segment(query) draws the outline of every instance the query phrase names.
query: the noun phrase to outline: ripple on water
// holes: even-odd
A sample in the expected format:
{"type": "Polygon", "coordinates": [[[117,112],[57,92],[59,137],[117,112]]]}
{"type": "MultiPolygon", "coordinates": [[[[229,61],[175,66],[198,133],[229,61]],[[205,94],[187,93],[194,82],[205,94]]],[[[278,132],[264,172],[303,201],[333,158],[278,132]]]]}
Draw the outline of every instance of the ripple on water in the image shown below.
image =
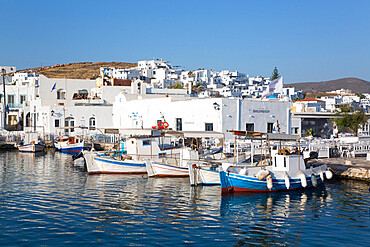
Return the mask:
{"type": "Polygon", "coordinates": [[[245,195],[221,197],[219,186],[190,188],[188,179],[155,179],[140,175],[127,176],[123,175],[100,175],[88,176],[79,163],[75,166],[70,155],[53,153],[35,157],[31,154],[19,154],[15,152],[2,152],[0,156],[0,224],[2,228],[0,239],[3,245],[53,245],[81,244],[153,246],[192,244],[198,246],[208,246],[214,244],[218,246],[269,245],[285,246],[326,245],[342,245],[361,246],[370,239],[369,226],[370,221],[368,184],[350,181],[330,181],[325,187],[298,192],[245,195]]]}

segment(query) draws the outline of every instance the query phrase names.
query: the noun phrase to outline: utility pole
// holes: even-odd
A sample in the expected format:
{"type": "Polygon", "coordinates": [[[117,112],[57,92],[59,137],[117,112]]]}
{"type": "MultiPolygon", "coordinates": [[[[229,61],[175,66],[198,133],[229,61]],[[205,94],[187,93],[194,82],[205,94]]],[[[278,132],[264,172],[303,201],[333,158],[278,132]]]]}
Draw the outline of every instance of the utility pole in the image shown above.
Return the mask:
{"type": "Polygon", "coordinates": [[[6,71],[3,67],[2,71],[3,83],[3,99],[4,107],[3,105],[4,117],[4,126],[3,126],[6,131],[6,109],[7,111],[6,106],[6,91],[5,87],[6,89],[5,84],[5,73],[6,71]]]}

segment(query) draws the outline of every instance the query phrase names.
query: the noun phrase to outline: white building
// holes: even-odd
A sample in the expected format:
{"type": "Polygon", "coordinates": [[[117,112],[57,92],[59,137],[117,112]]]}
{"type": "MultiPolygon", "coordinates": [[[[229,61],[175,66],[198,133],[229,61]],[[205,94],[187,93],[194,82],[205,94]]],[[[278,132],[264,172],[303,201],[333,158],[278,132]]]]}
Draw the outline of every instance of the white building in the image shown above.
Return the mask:
{"type": "Polygon", "coordinates": [[[89,121],[93,123],[93,128],[104,127],[112,127],[112,121],[111,114],[112,105],[101,99],[92,99],[88,98],[89,92],[97,86],[95,80],[71,79],[48,78],[42,75],[40,75],[37,85],[34,85],[34,94],[30,95],[30,99],[28,103],[24,108],[24,129],[27,130],[35,129],[41,133],[48,134],[59,134],[60,127],[77,126],[90,126],[89,121]]]}
{"type": "MultiPolygon", "coordinates": [[[[21,130],[23,127],[23,118],[24,120],[23,108],[29,100],[35,99],[35,92],[38,85],[38,73],[17,73],[12,77],[5,77],[6,106],[7,115],[6,120],[7,129],[12,130],[21,130]]],[[[0,99],[1,103],[0,107],[1,115],[1,120],[0,127],[4,129],[4,119],[5,115],[4,108],[4,96],[2,91],[0,94],[0,99]]],[[[1,84],[2,86],[2,79],[1,84]]]]}
{"type": "Polygon", "coordinates": [[[5,70],[5,74],[14,73],[16,72],[16,67],[12,66],[0,66],[0,73],[2,76],[3,70],[5,70]]]}
{"type": "Polygon", "coordinates": [[[183,96],[160,97],[152,95],[126,95],[121,93],[117,96],[113,106],[113,125],[117,128],[150,128],[157,125],[157,121],[164,119],[169,123],[169,127],[176,130],[211,131],[217,131],[225,133],[226,139],[232,140],[232,134],[225,132],[230,129],[235,129],[265,132],[273,132],[277,131],[277,121],[279,124],[280,132],[290,133],[290,102],[273,100],[268,101],[218,98],[191,99],[183,96]]]}
{"type": "Polygon", "coordinates": [[[331,112],[335,112],[335,109],[336,111],[338,105],[343,103],[343,97],[341,96],[324,96],[326,97],[322,97],[319,99],[325,102],[325,108],[326,110],[331,112]]]}
{"type": "Polygon", "coordinates": [[[295,112],[312,112],[310,113],[317,112],[324,112],[325,110],[325,103],[324,101],[311,98],[305,98],[307,99],[298,100],[293,103],[292,111],[295,112]]]}

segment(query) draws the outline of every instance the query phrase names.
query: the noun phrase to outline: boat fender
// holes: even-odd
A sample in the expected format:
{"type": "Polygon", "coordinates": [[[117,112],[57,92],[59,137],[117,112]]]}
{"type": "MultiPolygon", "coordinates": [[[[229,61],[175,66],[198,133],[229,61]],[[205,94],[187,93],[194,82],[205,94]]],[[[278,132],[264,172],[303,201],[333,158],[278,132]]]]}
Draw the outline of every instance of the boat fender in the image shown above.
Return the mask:
{"type": "Polygon", "coordinates": [[[325,175],[327,179],[331,179],[333,177],[333,173],[329,170],[326,170],[325,173],[325,175]]]}
{"type": "Polygon", "coordinates": [[[290,180],[288,175],[285,171],[285,175],[284,176],[286,188],[289,189],[290,187],[290,180]]]}
{"type": "Polygon", "coordinates": [[[269,175],[269,171],[265,170],[261,170],[255,175],[257,176],[259,180],[263,180],[264,179],[269,175]]]}
{"type": "Polygon", "coordinates": [[[316,187],[317,187],[317,179],[315,175],[313,173],[311,176],[311,181],[313,186],[316,187]]]}
{"type": "Polygon", "coordinates": [[[307,182],[305,174],[302,172],[301,172],[299,176],[301,181],[302,187],[306,188],[305,187],[307,186],[307,182]]]}
{"type": "Polygon", "coordinates": [[[324,175],[323,171],[320,171],[319,176],[320,174],[320,179],[321,179],[323,183],[324,179],[324,175]]]}
{"type": "Polygon", "coordinates": [[[270,191],[273,187],[273,184],[272,177],[273,176],[269,175],[266,177],[267,183],[267,187],[270,191]]]}

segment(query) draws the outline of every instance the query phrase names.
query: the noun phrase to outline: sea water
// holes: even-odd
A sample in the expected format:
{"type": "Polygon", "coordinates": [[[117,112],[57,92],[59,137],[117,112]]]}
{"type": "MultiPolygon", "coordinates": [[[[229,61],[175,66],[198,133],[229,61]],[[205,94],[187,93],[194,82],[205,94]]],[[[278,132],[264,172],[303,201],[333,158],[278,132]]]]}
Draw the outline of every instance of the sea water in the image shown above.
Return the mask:
{"type": "Polygon", "coordinates": [[[71,155],[51,152],[41,155],[13,152],[0,152],[0,244],[7,246],[49,246],[84,245],[89,246],[93,244],[115,246],[180,246],[184,245],[201,246],[367,246],[370,241],[370,201],[369,184],[365,182],[338,180],[327,181],[326,185],[322,187],[303,191],[221,197],[219,186],[199,187],[189,187],[189,180],[185,178],[149,178],[145,175],[87,175],[82,159],[73,161],[71,155]]]}

